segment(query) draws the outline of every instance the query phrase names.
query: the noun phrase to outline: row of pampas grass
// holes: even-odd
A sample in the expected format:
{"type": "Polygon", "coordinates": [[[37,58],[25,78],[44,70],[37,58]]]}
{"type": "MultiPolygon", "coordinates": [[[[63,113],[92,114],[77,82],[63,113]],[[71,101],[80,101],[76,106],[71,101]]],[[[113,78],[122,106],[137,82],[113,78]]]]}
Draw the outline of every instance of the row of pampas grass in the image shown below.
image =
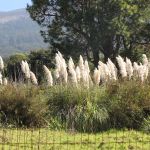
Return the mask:
{"type": "MultiPolygon", "coordinates": [[[[63,56],[60,52],[57,52],[55,58],[55,63],[56,61],[54,73],[49,68],[44,65],[43,68],[45,75],[46,82],[48,86],[52,86],[56,84],[70,84],[70,83],[76,86],[77,87],[82,84],[83,85],[88,88],[92,85],[99,85],[102,83],[106,83],[109,81],[117,81],[119,78],[131,80],[134,79],[139,80],[143,83],[148,77],[150,67],[150,63],[146,55],[144,53],[142,56],[142,62],[138,64],[137,62],[133,62],[128,58],[125,59],[120,56],[116,57],[116,58],[118,65],[118,69],[116,66],[109,58],[105,64],[101,61],[99,61],[97,69],[96,67],[93,72],[90,69],[89,64],[87,60],[84,60],[82,56],[79,57],[79,61],[77,65],[76,66],[71,56],[68,62],[67,63],[63,56]]],[[[35,74],[31,71],[30,66],[27,61],[22,60],[21,65],[21,69],[27,81],[31,81],[34,85],[38,85],[38,81],[35,74]]],[[[4,67],[4,63],[2,57],[0,57],[0,84],[7,85],[9,79],[6,79],[8,78],[2,76],[2,74],[4,67]]]]}

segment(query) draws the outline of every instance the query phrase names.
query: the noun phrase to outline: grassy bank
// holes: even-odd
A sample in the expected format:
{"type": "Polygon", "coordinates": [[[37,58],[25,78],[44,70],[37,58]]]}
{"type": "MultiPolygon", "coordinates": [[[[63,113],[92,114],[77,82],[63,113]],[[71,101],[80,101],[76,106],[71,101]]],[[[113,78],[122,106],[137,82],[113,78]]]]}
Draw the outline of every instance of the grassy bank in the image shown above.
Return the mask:
{"type": "Polygon", "coordinates": [[[25,130],[17,129],[19,130],[13,129],[1,129],[0,132],[0,149],[5,149],[5,150],[9,149],[13,150],[17,149],[21,150],[28,149],[28,150],[33,149],[50,149],[75,150],[79,150],[81,149],[85,150],[90,149],[88,150],[98,149],[123,150],[129,150],[133,149],[144,150],[149,150],[150,148],[150,137],[149,135],[144,133],[131,130],[130,131],[126,130],[119,130],[121,131],[114,130],[110,130],[106,132],[103,132],[95,134],[84,134],[72,132],[58,131],[53,131],[46,129],[39,129],[31,130],[29,129],[25,130]]]}

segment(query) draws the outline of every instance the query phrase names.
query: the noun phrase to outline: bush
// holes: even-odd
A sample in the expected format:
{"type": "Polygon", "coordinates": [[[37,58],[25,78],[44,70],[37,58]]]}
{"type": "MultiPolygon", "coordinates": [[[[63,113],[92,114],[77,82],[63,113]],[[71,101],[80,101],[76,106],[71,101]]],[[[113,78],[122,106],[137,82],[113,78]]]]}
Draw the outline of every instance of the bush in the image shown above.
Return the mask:
{"type": "Polygon", "coordinates": [[[43,117],[45,116],[46,106],[43,101],[41,101],[39,94],[40,91],[35,87],[29,87],[18,85],[20,86],[14,86],[10,85],[6,87],[1,87],[0,92],[0,114],[1,124],[3,125],[7,125],[24,126],[30,127],[35,126],[42,126],[45,122],[43,117]]]}
{"type": "Polygon", "coordinates": [[[142,84],[134,81],[123,81],[120,83],[116,83],[112,85],[108,85],[107,90],[108,95],[105,97],[105,101],[104,102],[107,109],[109,113],[111,127],[120,128],[125,128],[123,127],[130,128],[139,129],[144,118],[145,117],[150,114],[150,86],[146,84],[140,85],[142,84]]]}
{"type": "Polygon", "coordinates": [[[142,131],[144,131],[148,133],[150,133],[150,116],[146,117],[148,118],[144,118],[144,120],[142,124],[142,128],[141,126],[142,131]]]}

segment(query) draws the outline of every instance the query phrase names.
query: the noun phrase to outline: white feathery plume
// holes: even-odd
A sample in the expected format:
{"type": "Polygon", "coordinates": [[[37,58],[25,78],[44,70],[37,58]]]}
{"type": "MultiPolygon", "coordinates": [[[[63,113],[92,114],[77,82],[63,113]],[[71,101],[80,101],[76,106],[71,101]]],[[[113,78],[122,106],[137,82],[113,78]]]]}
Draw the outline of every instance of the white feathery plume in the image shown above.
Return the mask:
{"type": "Polygon", "coordinates": [[[127,77],[126,64],[121,56],[117,56],[119,57],[116,57],[120,70],[120,75],[121,73],[122,78],[127,77]]]}
{"type": "Polygon", "coordinates": [[[84,67],[88,74],[89,73],[90,73],[89,65],[87,60],[85,60],[84,65],[84,67]]]}
{"type": "Polygon", "coordinates": [[[25,75],[25,76],[28,80],[30,77],[30,72],[29,63],[28,65],[27,61],[22,61],[21,63],[21,67],[22,71],[25,75]]]}
{"type": "Polygon", "coordinates": [[[79,83],[81,79],[81,74],[79,66],[77,66],[75,72],[76,70],[76,74],[77,80],[79,83]]]}
{"type": "Polygon", "coordinates": [[[29,63],[28,65],[27,61],[25,61],[25,72],[26,78],[28,78],[29,80],[30,76],[30,72],[29,63]]]}
{"type": "Polygon", "coordinates": [[[26,71],[25,67],[25,63],[22,59],[20,66],[21,64],[21,69],[24,74],[26,72],[25,69],[26,71]]]}
{"type": "Polygon", "coordinates": [[[133,68],[132,63],[130,59],[126,57],[126,70],[130,80],[133,75],[133,68]]]}
{"type": "Polygon", "coordinates": [[[98,62],[99,66],[98,64],[98,69],[100,73],[100,78],[104,83],[106,80],[106,79],[104,67],[104,63],[100,61],[98,62]]]}
{"type": "Polygon", "coordinates": [[[144,73],[144,78],[147,79],[149,72],[149,62],[147,57],[144,53],[142,56],[143,68],[145,75],[144,73]]]}
{"type": "Polygon", "coordinates": [[[83,82],[83,84],[87,87],[89,88],[89,78],[90,80],[89,75],[87,71],[87,70],[84,69],[84,71],[82,71],[82,74],[83,78],[82,76],[83,82]]]}
{"type": "Polygon", "coordinates": [[[0,55],[0,70],[3,70],[4,68],[4,63],[2,57],[0,55]]]}
{"type": "Polygon", "coordinates": [[[136,61],[135,63],[134,61],[133,66],[134,71],[137,71],[139,67],[139,66],[136,61]]]}
{"type": "Polygon", "coordinates": [[[67,67],[64,57],[62,60],[61,73],[64,79],[64,80],[66,84],[68,80],[68,76],[67,67]]]}
{"type": "Polygon", "coordinates": [[[37,79],[35,75],[31,70],[30,73],[30,78],[32,82],[34,85],[38,85],[38,83],[37,79]]]}
{"type": "Polygon", "coordinates": [[[108,69],[109,68],[111,75],[111,79],[113,80],[117,80],[117,69],[113,62],[108,58],[107,65],[108,69]]]}
{"type": "Polygon", "coordinates": [[[2,79],[2,75],[0,71],[0,84],[1,86],[3,82],[2,79]]]}
{"type": "Polygon", "coordinates": [[[85,60],[84,65],[83,78],[84,85],[88,87],[89,89],[90,80],[92,83],[92,80],[90,76],[90,70],[89,65],[87,60],[85,60]]]}
{"type": "Polygon", "coordinates": [[[149,70],[148,65],[143,65],[144,77],[145,81],[147,79],[149,72],[149,70]]]}
{"type": "Polygon", "coordinates": [[[106,81],[107,83],[108,79],[111,79],[111,73],[107,65],[104,63],[100,61],[99,61],[98,65],[99,63],[98,69],[101,73],[101,78],[104,83],[106,81]]]}
{"type": "Polygon", "coordinates": [[[134,72],[133,73],[135,77],[136,77],[140,76],[138,74],[139,70],[138,72],[139,68],[139,66],[136,61],[135,63],[134,61],[133,66],[133,70],[134,72]]]}
{"type": "Polygon", "coordinates": [[[3,85],[6,86],[8,85],[8,81],[5,77],[3,80],[3,85]]]}
{"type": "Polygon", "coordinates": [[[100,71],[96,68],[95,68],[93,76],[94,83],[97,85],[99,85],[100,81],[100,71]]]}
{"type": "Polygon", "coordinates": [[[144,82],[144,74],[143,65],[141,63],[138,68],[138,75],[142,83],[144,82]]]}
{"type": "Polygon", "coordinates": [[[79,61],[79,66],[81,71],[84,70],[84,61],[82,56],[80,54],[79,61]]]}
{"type": "Polygon", "coordinates": [[[66,84],[68,80],[68,78],[67,66],[65,60],[60,52],[58,52],[55,57],[56,63],[56,69],[55,76],[58,77],[62,77],[64,80],[66,84]]]}
{"type": "Polygon", "coordinates": [[[58,51],[58,53],[57,53],[60,58],[60,59],[64,59],[63,58],[62,54],[58,51]]]}
{"type": "Polygon", "coordinates": [[[43,65],[45,75],[47,82],[48,86],[53,86],[53,78],[50,70],[44,65],[44,67],[43,65]]]}
{"type": "Polygon", "coordinates": [[[60,77],[58,69],[55,69],[54,74],[55,78],[58,79],[60,77]]]}
{"type": "Polygon", "coordinates": [[[106,80],[107,81],[109,79],[111,79],[111,73],[107,65],[105,63],[104,66],[104,72],[106,80]]]}
{"type": "Polygon", "coordinates": [[[79,60],[79,64],[80,74],[80,79],[84,82],[86,82],[85,75],[85,67],[83,58],[80,54],[79,60]]]}
{"type": "Polygon", "coordinates": [[[56,63],[56,66],[58,73],[61,71],[61,60],[60,56],[56,53],[55,59],[56,63]]]}
{"type": "Polygon", "coordinates": [[[71,78],[73,83],[77,84],[77,79],[76,75],[75,66],[73,61],[71,57],[70,58],[68,63],[69,73],[71,74],[71,78]]]}
{"type": "Polygon", "coordinates": [[[70,57],[68,64],[68,68],[70,68],[68,69],[73,68],[74,70],[75,66],[75,65],[72,58],[70,57]]]}
{"type": "Polygon", "coordinates": [[[147,56],[144,54],[142,56],[142,61],[143,65],[148,65],[149,63],[147,56]]]}

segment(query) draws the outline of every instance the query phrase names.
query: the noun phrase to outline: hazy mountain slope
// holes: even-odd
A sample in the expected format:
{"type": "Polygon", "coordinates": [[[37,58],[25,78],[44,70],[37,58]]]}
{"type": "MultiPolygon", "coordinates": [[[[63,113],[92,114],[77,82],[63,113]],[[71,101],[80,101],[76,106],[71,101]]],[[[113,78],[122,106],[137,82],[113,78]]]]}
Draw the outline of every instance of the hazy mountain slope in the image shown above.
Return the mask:
{"type": "Polygon", "coordinates": [[[42,38],[40,35],[40,28],[36,23],[31,20],[28,14],[24,9],[19,9],[21,10],[17,10],[9,12],[0,12],[0,54],[1,56],[5,56],[10,55],[16,52],[28,51],[31,50],[39,48],[43,48],[47,47],[47,44],[44,43],[42,38]]]}

